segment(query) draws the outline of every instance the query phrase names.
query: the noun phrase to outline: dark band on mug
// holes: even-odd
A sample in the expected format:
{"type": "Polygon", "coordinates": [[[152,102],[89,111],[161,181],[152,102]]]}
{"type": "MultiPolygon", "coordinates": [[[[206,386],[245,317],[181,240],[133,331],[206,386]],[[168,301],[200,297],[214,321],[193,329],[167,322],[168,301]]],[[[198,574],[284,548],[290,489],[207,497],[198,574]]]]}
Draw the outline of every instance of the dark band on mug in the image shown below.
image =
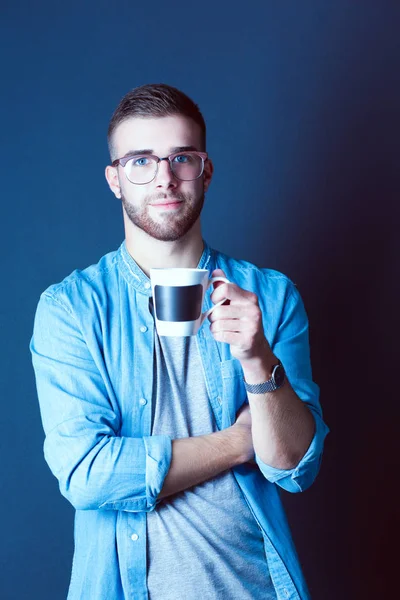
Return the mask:
{"type": "Polygon", "coordinates": [[[155,285],[154,289],[155,301],[155,311],[157,319],[161,321],[177,322],[190,321],[195,321],[200,317],[202,309],[203,287],[201,284],[186,286],[167,286],[155,285]]]}

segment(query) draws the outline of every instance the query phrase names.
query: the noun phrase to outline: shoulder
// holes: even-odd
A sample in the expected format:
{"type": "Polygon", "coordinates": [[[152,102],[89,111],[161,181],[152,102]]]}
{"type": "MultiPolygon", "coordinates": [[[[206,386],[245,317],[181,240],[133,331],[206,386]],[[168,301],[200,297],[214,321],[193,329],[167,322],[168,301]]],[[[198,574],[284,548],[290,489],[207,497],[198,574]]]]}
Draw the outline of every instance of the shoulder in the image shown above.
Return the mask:
{"type": "Polygon", "coordinates": [[[59,282],[49,286],[42,292],[41,296],[63,305],[66,309],[74,304],[78,299],[83,302],[86,297],[96,295],[102,295],[109,283],[116,269],[117,263],[117,251],[112,251],[102,256],[98,262],[81,269],[76,269],[59,282]]]}
{"type": "Polygon", "coordinates": [[[292,294],[298,293],[295,283],[285,274],[275,269],[260,267],[248,261],[234,258],[223,253],[217,250],[213,250],[215,258],[215,268],[222,269],[228,278],[241,287],[257,293],[263,292],[264,294],[283,295],[287,297],[292,294]]]}

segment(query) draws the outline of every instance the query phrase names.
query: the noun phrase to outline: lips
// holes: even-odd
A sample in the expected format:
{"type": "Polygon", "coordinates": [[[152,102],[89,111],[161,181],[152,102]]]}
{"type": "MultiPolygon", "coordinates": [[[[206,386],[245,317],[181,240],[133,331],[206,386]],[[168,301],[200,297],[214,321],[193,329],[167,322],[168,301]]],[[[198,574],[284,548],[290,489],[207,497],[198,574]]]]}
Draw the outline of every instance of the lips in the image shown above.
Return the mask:
{"type": "Polygon", "coordinates": [[[166,199],[161,202],[153,203],[149,204],[152,206],[164,206],[172,204],[177,204],[182,202],[182,201],[175,199],[166,199]]]}

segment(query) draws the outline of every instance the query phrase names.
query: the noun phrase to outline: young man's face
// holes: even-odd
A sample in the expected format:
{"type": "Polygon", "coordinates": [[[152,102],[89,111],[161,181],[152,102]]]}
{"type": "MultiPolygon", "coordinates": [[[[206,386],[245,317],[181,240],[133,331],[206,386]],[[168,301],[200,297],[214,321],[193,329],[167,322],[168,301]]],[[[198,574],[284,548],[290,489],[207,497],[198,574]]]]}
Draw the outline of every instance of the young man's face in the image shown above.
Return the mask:
{"type": "MultiPolygon", "coordinates": [[[[128,180],[122,167],[106,167],[106,178],[116,197],[121,198],[125,212],[131,225],[139,228],[155,239],[165,241],[175,241],[184,236],[198,220],[204,203],[204,194],[210,183],[213,168],[210,161],[205,162],[203,175],[199,178],[191,181],[183,181],[175,177],[168,161],[161,161],[158,165],[157,175],[151,182],[139,185],[132,183],[128,180]]],[[[131,118],[121,123],[114,132],[113,143],[116,153],[116,157],[120,158],[129,153],[145,150],[161,158],[188,147],[193,150],[204,151],[201,145],[201,129],[195,122],[186,117],[176,115],[160,118],[131,118]]]]}

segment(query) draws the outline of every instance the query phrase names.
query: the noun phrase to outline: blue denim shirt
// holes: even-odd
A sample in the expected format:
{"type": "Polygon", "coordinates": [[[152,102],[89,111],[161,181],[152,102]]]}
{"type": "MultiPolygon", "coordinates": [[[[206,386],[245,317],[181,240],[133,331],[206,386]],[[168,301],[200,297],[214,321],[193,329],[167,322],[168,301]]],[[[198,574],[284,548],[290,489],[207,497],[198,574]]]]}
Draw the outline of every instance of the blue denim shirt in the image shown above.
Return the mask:
{"type": "MultiPolygon", "coordinates": [[[[154,323],[149,307],[150,281],[129,254],[124,241],[118,250],[105,255],[98,263],[82,271],[76,270],[63,280],[43,292],[38,303],[30,346],[45,437],[44,456],[52,472],[58,480],[61,493],[75,508],[75,546],[68,600],[99,600],[146,599],[146,513],[156,508],[159,493],[170,465],[172,446],[169,436],[151,435],[154,323]]],[[[205,243],[198,268],[223,269],[228,278],[243,288],[257,294],[263,317],[264,332],[273,352],[282,362],[292,387],[309,408],[315,418],[315,434],[308,450],[298,465],[291,470],[280,470],[264,463],[257,455],[255,464],[247,463],[233,469],[233,473],[262,532],[270,571],[279,599],[304,600],[309,597],[278,491],[279,487],[291,492],[300,492],[312,485],[320,466],[324,439],[329,430],[322,420],[318,386],[313,382],[309,354],[308,320],[300,294],[291,280],[281,273],[231,258],[211,248],[205,243]]],[[[247,399],[240,362],[231,356],[229,345],[215,341],[209,330],[210,322],[206,319],[198,334],[200,352],[209,399],[218,427],[222,429],[234,424],[236,412],[247,399]]],[[[206,295],[204,310],[212,306],[210,288],[206,295]]]]}

